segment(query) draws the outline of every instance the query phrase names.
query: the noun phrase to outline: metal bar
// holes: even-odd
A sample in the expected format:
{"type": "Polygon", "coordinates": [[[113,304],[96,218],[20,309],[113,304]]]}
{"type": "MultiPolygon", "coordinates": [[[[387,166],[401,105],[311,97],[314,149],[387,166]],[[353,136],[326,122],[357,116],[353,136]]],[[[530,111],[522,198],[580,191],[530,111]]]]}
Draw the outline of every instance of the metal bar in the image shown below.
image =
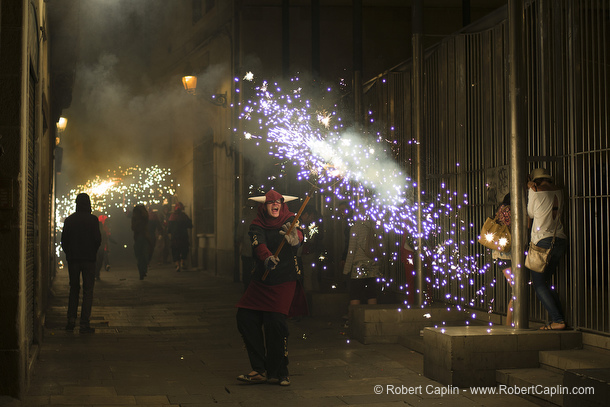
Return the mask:
{"type": "Polygon", "coordinates": [[[523,0],[509,0],[508,4],[509,20],[509,60],[510,64],[509,81],[510,124],[511,168],[511,183],[510,188],[511,196],[512,218],[511,223],[512,243],[511,256],[515,280],[513,288],[514,312],[514,325],[516,329],[527,329],[529,324],[528,317],[528,295],[527,284],[528,280],[527,271],[522,265],[524,259],[522,249],[525,245],[526,226],[525,211],[525,197],[522,183],[526,178],[525,141],[522,123],[523,114],[520,108],[522,104],[522,71],[523,51],[521,46],[523,27],[523,0]]]}
{"type": "Polygon", "coordinates": [[[424,110],[423,103],[423,40],[423,0],[414,0],[412,4],[412,20],[413,74],[414,116],[413,120],[416,145],[416,180],[417,186],[416,190],[417,198],[417,250],[420,254],[415,257],[415,265],[417,276],[417,288],[416,293],[417,303],[419,306],[423,305],[425,300],[424,291],[424,276],[421,255],[421,250],[423,246],[422,237],[422,202],[421,198],[422,192],[422,178],[421,145],[423,133],[424,110]]]}

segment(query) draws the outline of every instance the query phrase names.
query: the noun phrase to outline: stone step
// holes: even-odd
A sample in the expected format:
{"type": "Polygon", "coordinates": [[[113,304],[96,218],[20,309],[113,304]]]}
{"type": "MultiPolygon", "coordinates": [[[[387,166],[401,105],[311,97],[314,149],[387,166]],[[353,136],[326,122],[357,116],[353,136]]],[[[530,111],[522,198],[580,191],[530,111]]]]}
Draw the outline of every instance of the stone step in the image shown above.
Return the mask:
{"type": "Polygon", "coordinates": [[[607,353],[584,349],[575,350],[547,351],[539,351],[540,368],[518,369],[503,369],[496,372],[496,382],[507,386],[538,389],[542,390],[541,394],[532,394],[525,398],[537,398],[546,402],[561,406],[606,406],[610,391],[610,357],[607,353]],[[576,388],[586,391],[593,390],[590,394],[572,394],[572,389],[576,388]]]}
{"type": "Polygon", "coordinates": [[[539,354],[539,359],[541,366],[545,366],[563,371],[573,369],[589,369],[610,368],[610,355],[592,350],[584,349],[577,349],[573,350],[567,350],[541,351],[539,354]]]}
{"type": "Polygon", "coordinates": [[[531,391],[524,391],[519,396],[529,400],[543,400],[554,405],[563,406],[563,395],[559,389],[562,385],[563,381],[563,374],[543,368],[526,368],[522,369],[504,369],[496,371],[496,381],[500,384],[509,387],[509,392],[513,389],[531,389],[531,391]],[[559,394],[549,394],[555,392],[559,394]]]}
{"type": "Polygon", "coordinates": [[[597,368],[593,369],[579,369],[569,370],[564,373],[563,384],[566,389],[580,389],[580,394],[574,392],[564,395],[564,407],[577,406],[598,407],[607,406],[610,399],[610,368],[597,368]]]}
{"type": "MultiPolygon", "coordinates": [[[[398,343],[405,347],[423,355],[425,347],[423,339],[423,330],[420,330],[420,335],[400,335],[398,338],[398,343]]],[[[472,320],[469,326],[483,326],[488,324],[485,321],[472,320]]]]}

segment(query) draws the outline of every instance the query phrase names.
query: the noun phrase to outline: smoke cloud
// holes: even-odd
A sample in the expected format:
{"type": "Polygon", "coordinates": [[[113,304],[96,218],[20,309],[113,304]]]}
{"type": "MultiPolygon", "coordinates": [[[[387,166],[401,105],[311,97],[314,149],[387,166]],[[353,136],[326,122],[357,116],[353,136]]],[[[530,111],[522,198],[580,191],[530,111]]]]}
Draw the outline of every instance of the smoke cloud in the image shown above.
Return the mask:
{"type": "MultiPolygon", "coordinates": [[[[150,37],[155,14],[167,12],[168,2],[95,0],[81,2],[79,61],[77,66],[71,106],[61,114],[68,119],[68,126],[61,138],[63,153],[62,172],[58,178],[58,192],[62,193],[99,175],[103,177],[110,170],[134,166],[149,167],[154,165],[174,169],[183,167],[192,161],[193,139],[208,129],[210,114],[217,109],[186,93],[182,85],[180,76],[169,77],[169,81],[159,84],[154,82],[150,73],[155,67],[151,66],[150,37]]],[[[227,74],[224,66],[212,66],[199,74],[198,90],[205,92],[216,87],[221,76],[227,74]]]]}

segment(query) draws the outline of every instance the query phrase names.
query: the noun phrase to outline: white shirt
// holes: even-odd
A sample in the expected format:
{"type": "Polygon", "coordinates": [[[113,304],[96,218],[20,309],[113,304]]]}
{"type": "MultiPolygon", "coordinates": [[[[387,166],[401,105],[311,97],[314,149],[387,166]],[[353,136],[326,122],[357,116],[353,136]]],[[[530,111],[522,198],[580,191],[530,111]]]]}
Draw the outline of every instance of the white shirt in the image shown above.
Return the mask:
{"type": "Polygon", "coordinates": [[[563,210],[563,205],[562,192],[560,189],[551,191],[535,191],[530,188],[528,191],[528,201],[527,208],[528,216],[533,219],[531,234],[531,242],[535,244],[541,240],[548,237],[552,237],[554,233],[557,238],[567,239],[560,217],[563,210]],[[557,199],[557,218],[553,219],[553,205],[556,197],[557,199]]]}
{"type": "Polygon", "coordinates": [[[379,277],[383,276],[381,269],[380,258],[371,259],[366,253],[367,247],[367,242],[370,233],[375,245],[381,245],[380,241],[374,232],[375,224],[371,221],[359,221],[354,223],[350,230],[350,236],[348,254],[345,263],[343,274],[348,275],[355,279],[360,278],[364,278],[379,277]]]}

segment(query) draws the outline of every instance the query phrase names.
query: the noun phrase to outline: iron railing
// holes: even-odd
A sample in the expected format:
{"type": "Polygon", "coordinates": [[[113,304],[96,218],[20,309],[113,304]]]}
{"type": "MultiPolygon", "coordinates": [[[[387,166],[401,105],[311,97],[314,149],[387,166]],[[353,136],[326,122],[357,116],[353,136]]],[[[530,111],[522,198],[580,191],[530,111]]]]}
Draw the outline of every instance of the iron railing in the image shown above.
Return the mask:
{"type": "MultiPolygon", "coordinates": [[[[442,202],[454,194],[456,201],[466,196],[462,205],[436,220],[443,234],[431,237],[427,242],[428,248],[446,246],[447,235],[460,243],[453,246],[451,256],[467,260],[470,269],[452,274],[450,264],[428,259],[426,268],[428,299],[473,307],[481,310],[505,313],[509,290],[500,270],[496,270],[490,255],[476,240],[480,227],[509,190],[510,141],[508,79],[509,63],[524,64],[526,97],[523,129],[527,131],[528,171],[539,166],[546,166],[555,177],[556,184],[564,188],[567,206],[564,216],[570,243],[568,253],[558,272],[554,283],[561,297],[569,324],[582,329],[610,333],[609,269],[610,183],[608,176],[610,152],[609,132],[610,46],[610,3],[606,0],[525,0],[524,5],[523,60],[514,62],[508,59],[508,30],[506,9],[501,9],[487,18],[445,39],[425,54],[424,71],[424,133],[421,142],[425,200],[442,202]]],[[[409,173],[415,174],[415,148],[412,125],[413,105],[411,61],[407,61],[365,84],[364,102],[370,119],[385,126],[386,131],[397,143],[397,157],[409,173]]],[[[546,313],[530,289],[530,321],[546,320],[546,313]]],[[[398,267],[393,267],[388,277],[401,289],[406,280],[398,267]]]]}

